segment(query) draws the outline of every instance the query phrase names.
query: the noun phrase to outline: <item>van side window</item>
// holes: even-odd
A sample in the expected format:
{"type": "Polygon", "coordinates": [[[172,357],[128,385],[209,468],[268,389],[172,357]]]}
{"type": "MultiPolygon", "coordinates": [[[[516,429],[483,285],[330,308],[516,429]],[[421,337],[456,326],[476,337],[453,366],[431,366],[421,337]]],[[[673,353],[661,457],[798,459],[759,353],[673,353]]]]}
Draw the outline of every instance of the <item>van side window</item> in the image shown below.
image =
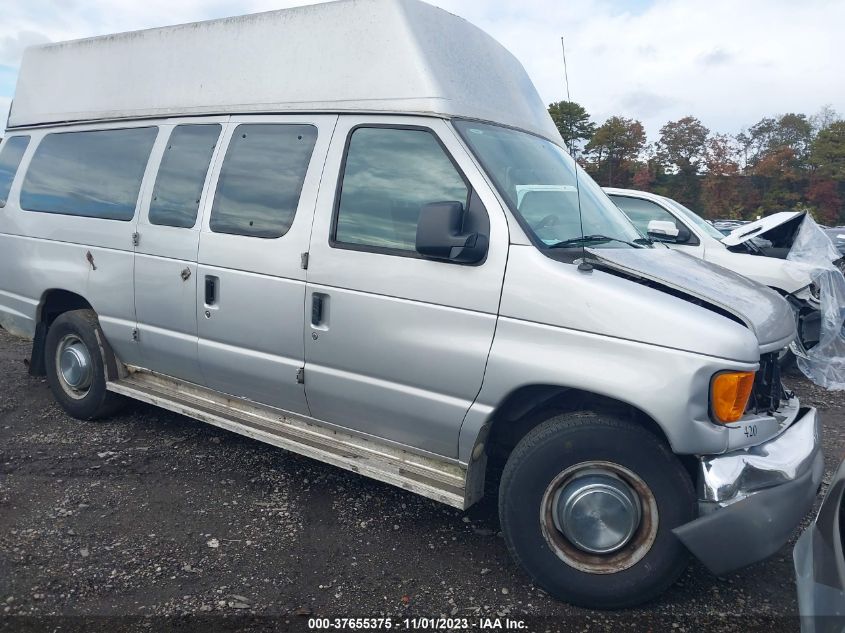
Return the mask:
{"type": "Polygon", "coordinates": [[[317,137],[317,128],[311,125],[277,124],[242,124],[235,129],[227,150],[221,171],[210,219],[210,229],[214,232],[265,238],[277,238],[287,233],[293,221],[309,163],[317,137]]]}
{"type": "Polygon", "coordinates": [[[133,218],[144,173],[157,132],[157,127],[136,128],[57,133],[47,134],[37,147],[26,175],[20,197],[21,206],[24,210],[127,221],[133,218]]]}
{"type": "Polygon", "coordinates": [[[415,252],[416,230],[421,208],[430,202],[458,201],[466,205],[469,192],[468,186],[432,132],[428,130],[400,128],[361,127],[354,130],[348,144],[340,196],[336,214],[336,224],[333,242],[371,250],[404,251],[415,252]]]}
{"type": "Polygon", "coordinates": [[[30,136],[15,136],[7,138],[0,151],[0,208],[5,207],[12,183],[25,151],[29,143],[30,136]]]}
{"type": "Polygon", "coordinates": [[[172,132],[160,164],[150,204],[148,217],[151,224],[188,228],[193,227],[196,221],[201,195],[213,152],[218,140],[222,127],[218,124],[177,125],[172,132]]]}

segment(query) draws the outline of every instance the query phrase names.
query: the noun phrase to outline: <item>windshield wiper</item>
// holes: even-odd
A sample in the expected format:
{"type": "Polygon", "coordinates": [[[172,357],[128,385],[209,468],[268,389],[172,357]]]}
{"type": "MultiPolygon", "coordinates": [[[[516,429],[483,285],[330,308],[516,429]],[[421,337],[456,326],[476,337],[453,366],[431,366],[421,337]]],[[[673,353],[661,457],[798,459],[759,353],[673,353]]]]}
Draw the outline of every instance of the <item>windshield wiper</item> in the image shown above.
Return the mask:
{"type": "Polygon", "coordinates": [[[599,234],[592,234],[561,241],[549,246],[550,249],[572,247],[584,244],[588,242],[609,242],[609,241],[622,243],[630,246],[634,248],[644,248],[643,245],[628,241],[599,234]]]}

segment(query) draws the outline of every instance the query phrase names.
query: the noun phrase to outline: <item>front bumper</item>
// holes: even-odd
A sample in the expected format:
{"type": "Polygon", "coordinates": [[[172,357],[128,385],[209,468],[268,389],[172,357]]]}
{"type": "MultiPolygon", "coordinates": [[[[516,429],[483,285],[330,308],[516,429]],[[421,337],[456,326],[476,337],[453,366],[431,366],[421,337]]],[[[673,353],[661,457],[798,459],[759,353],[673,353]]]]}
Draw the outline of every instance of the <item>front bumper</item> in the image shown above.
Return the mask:
{"type": "Polygon", "coordinates": [[[675,529],[674,533],[695,556],[714,574],[722,575],[770,556],[781,548],[813,504],[822,478],[823,462],[820,419],[815,408],[801,409],[792,425],[776,437],[759,445],[717,456],[701,458],[699,518],[675,529]]]}

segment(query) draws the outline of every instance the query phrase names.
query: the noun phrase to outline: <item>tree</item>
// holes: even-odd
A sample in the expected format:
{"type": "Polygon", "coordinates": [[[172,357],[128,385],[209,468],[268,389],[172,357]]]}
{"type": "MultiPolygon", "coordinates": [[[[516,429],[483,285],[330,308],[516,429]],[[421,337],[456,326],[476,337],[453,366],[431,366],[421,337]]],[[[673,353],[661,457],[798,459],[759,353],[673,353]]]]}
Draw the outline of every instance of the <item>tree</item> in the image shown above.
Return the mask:
{"type": "Polygon", "coordinates": [[[806,157],[813,137],[813,127],[805,114],[788,113],[779,117],[770,140],[770,149],[790,148],[799,160],[803,161],[806,157]]]}
{"type": "Polygon", "coordinates": [[[731,177],[739,174],[739,165],[737,161],[738,149],[733,138],[725,134],[713,134],[707,139],[704,158],[704,166],[708,175],[715,176],[724,176],[731,177]]]}
{"type": "Polygon", "coordinates": [[[595,131],[596,126],[590,120],[589,115],[584,107],[574,101],[560,101],[549,105],[548,110],[556,126],[567,145],[571,149],[581,141],[586,142],[591,138],[595,131]]]}
{"type": "Polygon", "coordinates": [[[706,143],[710,131],[696,117],[688,116],[676,121],[667,123],[660,130],[660,137],[657,144],[657,157],[668,167],[674,167],[678,172],[678,178],[672,180],[669,188],[671,195],[687,205],[694,207],[698,206],[699,188],[698,173],[706,154],[706,143]]]}
{"type": "Polygon", "coordinates": [[[766,151],[749,172],[754,178],[755,186],[762,195],[761,204],[758,212],[763,214],[793,208],[801,202],[803,197],[802,189],[806,187],[806,181],[802,182],[806,177],[806,173],[802,169],[802,163],[793,149],[787,146],[782,146],[766,151]]]}
{"type": "Polygon", "coordinates": [[[824,224],[833,225],[838,224],[841,216],[842,205],[842,201],[839,196],[837,182],[829,179],[814,179],[807,192],[807,199],[813,206],[815,219],[824,224]]]}
{"type": "Polygon", "coordinates": [[[813,141],[810,150],[810,162],[815,170],[807,193],[807,198],[817,211],[816,215],[820,221],[832,224],[840,224],[845,214],[845,166],[845,120],[839,120],[831,123],[819,132],[813,141]]]}
{"type": "Polygon", "coordinates": [[[745,170],[749,167],[749,156],[753,144],[753,140],[750,133],[743,129],[740,133],[735,136],[735,140],[737,144],[743,160],[742,165],[742,169],[745,170]]]}
{"type": "Polygon", "coordinates": [[[797,160],[803,163],[806,159],[809,148],[813,135],[813,127],[805,114],[787,113],[774,118],[765,117],[749,129],[750,142],[752,155],[749,163],[753,165],[774,153],[781,153],[784,148],[790,149],[797,160]]]}
{"type": "Polygon", "coordinates": [[[809,156],[813,138],[813,127],[806,114],[789,113],[771,117],[765,117],[749,128],[747,142],[750,149],[745,173],[751,177],[753,187],[759,195],[759,206],[756,211],[763,214],[788,208],[793,208],[806,200],[810,171],[809,156]]]}
{"type": "Polygon", "coordinates": [[[747,154],[747,167],[752,166],[770,149],[776,123],[775,119],[770,117],[764,117],[759,121],[748,129],[747,136],[743,139],[747,144],[746,150],[747,154]]]}
{"type": "Polygon", "coordinates": [[[631,185],[633,189],[648,191],[657,193],[658,184],[659,180],[665,176],[664,170],[662,165],[656,156],[656,149],[655,144],[647,144],[640,152],[637,162],[633,166],[634,173],[631,181],[631,185]]]}
{"type": "Polygon", "coordinates": [[[741,188],[740,166],[737,159],[741,150],[737,146],[734,139],[727,135],[721,134],[714,134],[707,140],[704,164],[706,171],[702,184],[701,195],[701,201],[709,216],[716,218],[740,218],[743,210],[743,198],[741,188]]]}
{"type": "Polygon", "coordinates": [[[634,189],[646,191],[651,191],[656,178],[654,173],[647,163],[642,163],[636,170],[632,178],[631,184],[634,189]]]}
{"type": "Polygon", "coordinates": [[[838,121],[842,120],[842,116],[829,104],[822,106],[817,113],[810,117],[810,122],[812,126],[814,133],[817,134],[826,129],[832,124],[838,121]]]}
{"type": "Polygon", "coordinates": [[[660,130],[660,137],[657,148],[657,156],[668,165],[676,167],[682,173],[694,175],[698,173],[699,167],[705,156],[707,139],[710,132],[697,118],[690,116],[665,124],[660,130]]]}
{"type": "MultiPolygon", "coordinates": [[[[688,116],[662,125],[658,142],[647,145],[645,132],[640,121],[619,116],[611,117],[595,130],[577,160],[600,184],[646,190],[676,199],[707,216],[745,219],[782,210],[806,208],[824,222],[845,222],[845,119],[830,106],[823,106],[814,116],[792,112],[763,118],[734,136],[710,132],[696,117],[688,116]]],[[[583,143],[585,131],[578,138],[574,122],[569,137],[583,143]]],[[[582,122],[590,123],[583,108],[580,112],[582,122]]]]}
{"type": "Polygon", "coordinates": [[[641,122],[620,116],[615,116],[606,120],[594,133],[585,149],[592,160],[588,164],[592,173],[608,186],[628,184],[632,178],[636,159],[645,146],[646,138],[644,127],[641,122]]]}
{"type": "Polygon", "coordinates": [[[841,120],[832,123],[826,128],[820,131],[812,143],[810,153],[810,162],[816,170],[820,176],[845,181],[845,121],[841,120]]]}

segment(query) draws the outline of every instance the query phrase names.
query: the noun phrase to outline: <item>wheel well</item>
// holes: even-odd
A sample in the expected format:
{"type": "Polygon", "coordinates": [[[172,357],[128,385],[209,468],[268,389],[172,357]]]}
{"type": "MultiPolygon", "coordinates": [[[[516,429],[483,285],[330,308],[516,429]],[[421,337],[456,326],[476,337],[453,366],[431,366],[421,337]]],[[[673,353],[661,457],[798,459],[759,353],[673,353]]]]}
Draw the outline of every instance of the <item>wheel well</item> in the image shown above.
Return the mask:
{"type": "MultiPolygon", "coordinates": [[[[532,385],[522,387],[509,394],[493,414],[487,445],[487,453],[491,471],[500,471],[509,455],[523,437],[534,428],[551,417],[564,413],[581,411],[606,414],[640,425],[669,445],[667,437],[657,422],[643,411],[632,405],[606,396],[583,390],[551,385],[532,385]]],[[[692,456],[678,455],[681,461],[695,480],[696,474],[696,459],[692,456]]]]}
{"type": "Polygon", "coordinates": [[[69,311],[81,309],[93,309],[88,301],[80,295],[72,292],[60,289],[52,289],[45,292],[40,305],[38,313],[38,323],[44,323],[48,328],[55,319],[63,313],[69,311]]]}
{"type": "Polygon", "coordinates": [[[90,303],[80,295],[72,292],[60,289],[52,289],[44,292],[37,314],[36,327],[29,367],[29,374],[35,376],[46,376],[44,349],[47,331],[52,323],[62,314],[69,311],[83,309],[92,309],[90,303]]]}

